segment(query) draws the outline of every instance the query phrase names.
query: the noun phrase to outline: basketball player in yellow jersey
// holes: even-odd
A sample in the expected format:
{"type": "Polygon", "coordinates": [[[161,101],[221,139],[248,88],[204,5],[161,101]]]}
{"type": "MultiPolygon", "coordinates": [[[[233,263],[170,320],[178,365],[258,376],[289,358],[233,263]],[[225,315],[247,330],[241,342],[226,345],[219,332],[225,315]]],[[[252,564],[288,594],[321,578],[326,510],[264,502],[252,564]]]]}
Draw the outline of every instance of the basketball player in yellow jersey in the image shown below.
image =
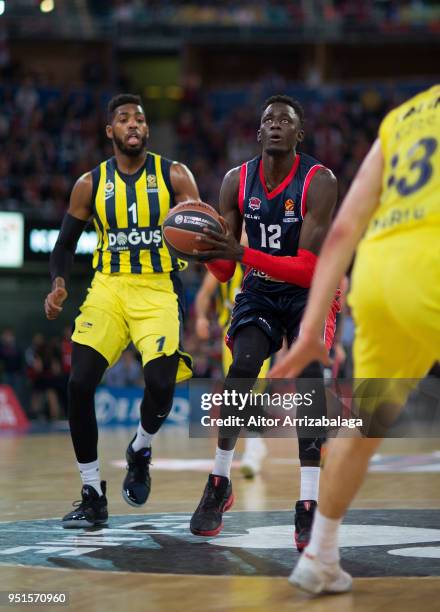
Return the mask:
{"type": "Polygon", "coordinates": [[[177,273],[185,264],[171,256],[162,238],[162,223],[168,211],[176,203],[200,198],[192,173],[185,166],[148,151],[146,147],[149,131],[140,97],[122,93],[109,102],[106,132],[113,144],[114,156],[79,178],[73,189],[68,210],[50,260],[52,288],[45,301],[47,319],[55,319],[60,313],[67,294],[67,283],[77,242],[89,219],[93,219],[98,235],[98,243],[93,260],[95,275],[76,321],[73,336],[72,368],[68,388],[68,409],[71,434],[83,485],[81,505],[65,516],[62,522],[64,527],[82,527],[105,523],[108,519],[105,481],[101,483],[97,451],[98,432],[94,404],[95,391],[107,367],[116,362],[122,351],[131,340],[141,354],[145,381],[144,395],[140,408],[140,421],[138,429],[126,452],[128,470],[122,486],[123,498],[132,506],[141,506],[147,501],[150,490],[151,441],[171,411],[175,382],[191,377],[192,361],[180,346],[182,319],[181,285],[177,273]]]}
{"type": "MultiPolygon", "coordinates": [[[[202,340],[208,340],[210,335],[208,313],[211,299],[217,291],[216,308],[219,324],[223,331],[224,338],[230,325],[231,315],[237,293],[240,292],[243,279],[243,269],[241,265],[237,265],[234,274],[230,280],[224,283],[220,283],[211,272],[207,271],[202,284],[196,296],[195,304],[196,314],[196,323],[195,327],[198,338],[202,340]]],[[[245,451],[242,457],[240,469],[245,478],[252,478],[261,471],[262,461],[266,454],[266,447],[263,440],[257,431],[253,431],[253,437],[245,437],[245,451]]],[[[225,377],[232,363],[232,353],[223,340],[222,345],[222,368],[225,377]]],[[[267,359],[263,364],[259,374],[259,378],[265,378],[269,369],[271,360],[267,359]]]]}
{"type": "MultiPolygon", "coordinates": [[[[360,240],[353,274],[350,300],[356,325],[354,352],[354,378],[391,378],[411,379],[424,377],[440,355],[440,129],[440,84],[411,99],[388,114],[380,126],[379,136],[360,168],[322,249],[298,340],[283,360],[269,372],[269,376],[281,377],[294,376],[309,362],[318,359],[328,364],[327,350],[320,338],[322,317],[328,311],[337,283],[347,269],[360,240]]],[[[340,438],[331,442],[321,482],[319,507],[315,517],[310,542],[290,578],[291,582],[310,592],[343,592],[351,588],[351,577],[340,568],[337,542],[339,525],[345,512],[364,479],[370,458],[380,443],[380,438],[340,438]]],[[[397,412],[406,398],[399,383],[388,385],[387,398],[379,407],[397,412]]]]}

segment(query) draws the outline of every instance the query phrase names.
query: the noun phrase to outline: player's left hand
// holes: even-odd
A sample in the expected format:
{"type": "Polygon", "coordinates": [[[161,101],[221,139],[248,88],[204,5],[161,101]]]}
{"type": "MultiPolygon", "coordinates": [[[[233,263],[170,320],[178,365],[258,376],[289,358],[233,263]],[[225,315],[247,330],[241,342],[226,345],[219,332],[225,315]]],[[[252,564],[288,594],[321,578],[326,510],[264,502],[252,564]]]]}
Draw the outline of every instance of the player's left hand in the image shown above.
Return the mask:
{"type": "Polygon", "coordinates": [[[239,261],[243,258],[244,248],[238,241],[229,229],[225,223],[226,233],[220,233],[204,228],[204,235],[197,236],[196,241],[203,245],[202,250],[194,250],[193,253],[198,256],[199,261],[203,262],[218,259],[239,261]],[[207,246],[212,247],[206,251],[207,246]]]}
{"type": "Polygon", "coordinates": [[[293,378],[297,376],[313,361],[318,361],[327,366],[331,366],[332,361],[329,356],[325,343],[319,336],[303,333],[299,337],[284,357],[270,369],[266,378],[293,378]]]}

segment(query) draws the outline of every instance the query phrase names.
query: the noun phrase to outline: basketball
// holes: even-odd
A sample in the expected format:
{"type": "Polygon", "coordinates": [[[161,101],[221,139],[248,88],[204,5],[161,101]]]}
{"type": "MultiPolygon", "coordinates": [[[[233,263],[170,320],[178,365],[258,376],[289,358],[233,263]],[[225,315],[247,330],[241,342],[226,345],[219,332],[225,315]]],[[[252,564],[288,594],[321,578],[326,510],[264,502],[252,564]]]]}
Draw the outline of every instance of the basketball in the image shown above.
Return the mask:
{"type": "Polygon", "coordinates": [[[203,202],[193,201],[188,201],[179,204],[171,209],[163,223],[163,234],[165,242],[173,255],[188,260],[197,260],[198,256],[193,254],[193,250],[197,249],[198,251],[209,250],[210,247],[205,246],[196,240],[197,236],[202,235],[205,228],[224,234],[224,227],[221,222],[219,213],[211,206],[203,202]]]}

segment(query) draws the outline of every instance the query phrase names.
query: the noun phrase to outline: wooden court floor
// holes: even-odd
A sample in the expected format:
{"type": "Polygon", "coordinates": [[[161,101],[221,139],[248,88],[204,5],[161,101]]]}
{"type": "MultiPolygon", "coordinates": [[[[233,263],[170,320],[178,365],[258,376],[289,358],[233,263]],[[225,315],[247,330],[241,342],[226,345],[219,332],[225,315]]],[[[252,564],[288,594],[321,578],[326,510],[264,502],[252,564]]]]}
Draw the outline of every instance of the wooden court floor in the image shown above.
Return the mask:
{"type": "MultiPolygon", "coordinates": [[[[142,563],[142,550],[125,549],[134,556],[125,558],[121,548],[109,548],[101,563],[112,563],[112,551],[118,551],[118,571],[81,567],[80,557],[48,568],[36,560],[29,563],[26,553],[13,561],[1,552],[16,545],[26,547],[26,529],[36,532],[41,528],[40,541],[52,529],[59,529],[56,520],[46,524],[43,520],[58,518],[71,509],[71,502],[79,497],[80,486],[69,436],[62,433],[0,437],[0,591],[68,591],[70,599],[68,607],[52,606],[48,609],[114,612],[124,610],[245,610],[289,610],[338,612],[367,611],[407,612],[417,609],[440,610],[440,577],[430,570],[440,557],[435,551],[435,542],[428,544],[432,557],[417,559],[419,575],[355,577],[353,593],[313,599],[289,586],[283,571],[277,575],[276,565],[289,550],[275,552],[282,557],[272,558],[272,575],[265,575],[265,551],[258,558],[259,575],[253,575],[249,568],[251,552],[237,548],[237,555],[242,559],[244,570],[236,573],[228,552],[198,541],[169,547],[169,572],[167,553],[167,526],[174,516],[188,517],[199,501],[207,473],[203,466],[197,470],[193,461],[213,458],[214,440],[188,440],[187,431],[171,426],[161,431],[153,448],[152,493],[146,508],[134,509],[126,505],[119,492],[124,473],[122,465],[126,446],[131,434],[128,430],[103,431],[100,435],[101,474],[108,482],[109,513],[120,521],[147,520],[152,514],[166,525],[156,538],[162,547],[160,572],[143,566],[142,571],[133,571],[127,563],[142,563]],[[219,563],[223,569],[215,575],[190,569],[197,561],[198,551],[203,551],[212,564],[219,563]],[[11,530],[7,533],[1,530],[6,523],[11,530]],[[182,460],[182,465],[169,462],[177,459],[182,460]]],[[[440,472],[427,461],[423,468],[423,456],[440,449],[440,440],[389,440],[380,449],[382,469],[370,473],[353,506],[354,510],[374,522],[381,512],[397,511],[401,525],[407,525],[413,511],[431,510],[430,534],[435,532],[435,520],[440,519],[440,472]],[[407,462],[408,471],[393,471],[393,462],[407,462]]],[[[242,533],[246,533],[251,516],[270,517],[259,534],[270,528],[271,516],[289,523],[291,515],[283,511],[291,511],[298,496],[299,473],[295,440],[268,440],[269,452],[262,474],[252,481],[244,480],[236,468],[232,476],[236,500],[228,519],[226,530],[243,515],[242,533]]],[[[370,564],[364,553],[369,548],[359,547],[354,564],[370,564]]],[[[391,557],[403,569],[409,562],[406,557],[391,557]]],[[[415,544],[416,539],[404,544],[399,540],[398,550],[415,544]]],[[[156,552],[149,549],[148,554],[154,565],[156,552]]],[[[14,609],[32,609],[28,604],[14,609]]],[[[66,537],[66,530],[60,530],[60,537],[66,537]]],[[[345,566],[350,571],[350,559],[345,566]]]]}

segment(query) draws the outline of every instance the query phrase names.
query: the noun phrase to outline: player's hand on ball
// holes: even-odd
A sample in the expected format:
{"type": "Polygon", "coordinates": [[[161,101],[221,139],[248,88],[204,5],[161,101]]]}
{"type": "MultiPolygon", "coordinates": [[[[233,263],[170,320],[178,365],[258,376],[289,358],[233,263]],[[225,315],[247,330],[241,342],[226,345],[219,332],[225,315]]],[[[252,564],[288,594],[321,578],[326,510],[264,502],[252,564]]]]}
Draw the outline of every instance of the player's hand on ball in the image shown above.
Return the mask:
{"type": "Polygon", "coordinates": [[[220,216],[222,226],[223,224],[227,233],[220,233],[204,228],[203,235],[196,236],[196,244],[199,243],[204,248],[194,250],[194,254],[197,255],[200,261],[207,261],[215,259],[223,259],[237,261],[241,260],[244,252],[244,248],[237,240],[230,230],[225,220],[220,216]]]}
{"type": "Polygon", "coordinates": [[[44,305],[45,312],[47,319],[52,320],[56,319],[62,310],[63,303],[67,298],[68,294],[65,288],[63,279],[57,278],[54,282],[52,291],[48,294],[45,300],[44,305]]]}
{"type": "Polygon", "coordinates": [[[230,228],[228,223],[225,218],[220,215],[218,218],[218,220],[222,226],[224,230],[225,235],[226,234],[230,232],[230,228]]]}
{"type": "Polygon", "coordinates": [[[327,366],[331,366],[332,362],[329,356],[327,348],[324,342],[319,335],[314,335],[303,332],[287,353],[268,373],[267,378],[293,378],[299,375],[307,365],[314,361],[318,361],[327,366]]]}

